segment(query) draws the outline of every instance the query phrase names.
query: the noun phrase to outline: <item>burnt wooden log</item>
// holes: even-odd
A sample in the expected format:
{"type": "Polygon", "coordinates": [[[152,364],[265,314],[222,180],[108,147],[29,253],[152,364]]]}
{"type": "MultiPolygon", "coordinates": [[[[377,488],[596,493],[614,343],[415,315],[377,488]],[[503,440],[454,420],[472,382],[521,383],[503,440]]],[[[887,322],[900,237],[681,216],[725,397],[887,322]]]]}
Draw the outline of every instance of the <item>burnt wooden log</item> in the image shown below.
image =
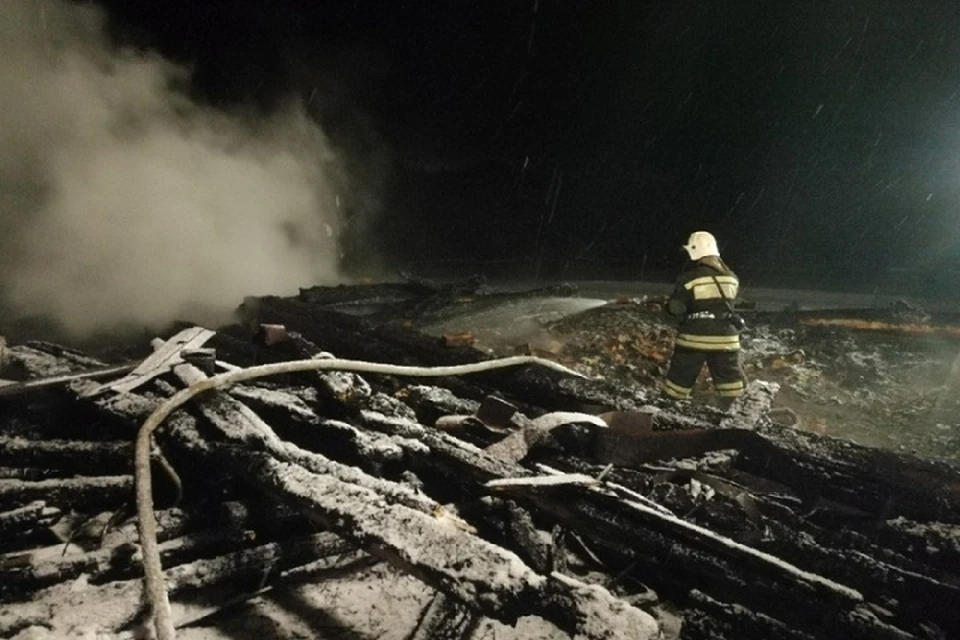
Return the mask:
{"type": "Polygon", "coordinates": [[[384,435],[360,429],[345,421],[321,418],[314,409],[299,397],[287,391],[239,385],[230,390],[229,395],[241,401],[272,424],[279,437],[306,449],[323,451],[335,460],[361,466],[399,461],[408,450],[425,452],[423,445],[409,439],[384,435]]]}
{"type": "MultiPolygon", "coordinates": [[[[134,364],[123,364],[119,365],[102,367],[95,369],[36,378],[26,381],[0,385],[0,398],[16,396],[60,386],[78,380],[94,380],[112,377],[132,371],[135,366],[134,364]]],[[[23,370],[29,374],[29,370],[23,365],[23,370]]],[[[47,373],[42,368],[39,373],[47,373]]],[[[30,366],[36,366],[31,361],[30,366]]],[[[25,358],[22,362],[28,362],[25,358]]]]}
{"type": "Polygon", "coordinates": [[[893,598],[898,604],[891,616],[903,629],[928,621],[933,621],[944,629],[952,626],[960,609],[960,588],[944,575],[940,580],[917,572],[914,566],[907,568],[897,566],[894,559],[885,556],[876,548],[871,556],[859,549],[832,549],[822,541],[816,542],[775,521],[765,520],[769,535],[759,541],[756,547],[789,561],[801,561],[813,571],[859,590],[874,603],[893,598]]]}
{"type": "MultiPolygon", "coordinates": [[[[277,437],[273,430],[254,412],[241,402],[224,393],[213,393],[199,400],[201,413],[219,433],[222,437],[241,443],[256,444],[277,458],[302,466],[312,472],[330,475],[345,482],[356,483],[385,494],[392,500],[425,513],[431,513],[437,508],[437,504],[407,487],[394,483],[382,482],[354,467],[334,462],[320,454],[304,450],[277,437]]],[[[175,373],[187,385],[205,378],[203,374],[190,365],[181,365],[175,368],[175,373]]],[[[199,438],[190,438],[200,442],[199,438]]]]}
{"type": "Polygon", "coordinates": [[[782,622],[738,605],[717,600],[694,589],[690,594],[691,604],[684,617],[683,628],[683,640],[738,640],[742,638],[761,638],[774,640],[814,640],[818,636],[793,628],[782,622]]]}
{"type": "Polygon", "coordinates": [[[22,467],[35,467],[45,469],[55,469],[61,475],[79,474],[96,475],[124,474],[132,472],[133,445],[129,442],[101,442],[70,440],[28,440],[24,438],[0,437],[0,458],[5,466],[22,467]]]}
{"type": "MultiPolygon", "coordinates": [[[[0,564],[0,580],[4,585],[6,602],[15,599],[17,595],[26,596],[39,589],[71,580],[85,574],[88,584],[100,584],[111,581],[137,578],[142,572],[138,547],[131,543],[123,543],[81,554],[61,555],[53,559],[47,558],[35,561],[25,556],[21,562],[8,562],[0,564]]],[[[160,543],[161,558],[168,567],[185,564],[206,556],[217,555],[252,546],[253,532],[232,530],[221,532],[210,531],[191,534],[160,543]]]]}
{"type": "Polygon", "coordinates": [[[85,371],[107,369],[107,364],[89,357],[79,351],[48,342],[32,341],[5,349],[3,368],[4,377],[17,381],[26,381],[33,378],[45,378],[74,375],[85,371]]]}
{"type": "Polygon", "coordinates": [[[15,506],[23,506],[41,500],[52,506],[67,510],[72,509],[84,511],[92,511],[119,504],[133,496],[133,476],[118,476],[77,477],[73,478],[26,481],[6,479],[0,480],[0,508],[8,509],[15,506]]]}
{"type": "MultiPolygon", "coordinates": [[[[756,431],[808,472],[819,478],[819,491],[823,497],[857,507],[884,519],[899,516],[919,520],[960,524],[960,469],[945,463],[920,459],[914,456],[865,446],[833,438],[768,424],[759,426],[756,431]]],[[[743,468],[758,475],[771,474],[761,457],[743,468]]],[[[778,479],[789,480],[792,470],[778,479]]]]}
{"type": "Polygon", "coordinates": [[[883,522],[876,532],[874,537],[878,543],[897,547],[910,557],[929,566],[936,566],[956,574],[960,574],[960,526],[940,523],[925,523],[908,520],[904,518],[895,518],[883,522]]]}
{"type": "Polygon", "coordinates": [[[0,513],[0,539],[8,544],[17,537],[26,535],[43,528],[51,526],[62,516],[62,510],[55,507],[48,506],[42,499],[12,510],[0,513]]]}

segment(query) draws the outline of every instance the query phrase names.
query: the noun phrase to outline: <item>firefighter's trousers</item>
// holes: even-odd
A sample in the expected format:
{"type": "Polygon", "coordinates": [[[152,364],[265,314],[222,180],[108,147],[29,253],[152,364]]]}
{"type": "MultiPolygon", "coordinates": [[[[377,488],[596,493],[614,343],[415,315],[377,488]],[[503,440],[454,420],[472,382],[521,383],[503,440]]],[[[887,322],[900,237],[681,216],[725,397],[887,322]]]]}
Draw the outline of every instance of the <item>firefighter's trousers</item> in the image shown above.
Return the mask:
{"type": "Polygon", "coordinates": [[[666,377],[663,391],[667,396],[677,399],[688,399],[704,364],[708,366],[716,392],[722,404],[727,405],[742,394],[744,389],[744,380],[739,361],[739,350],[727,351],[718,351],[696,350],[681,346],[675,346],[666,377]]]}

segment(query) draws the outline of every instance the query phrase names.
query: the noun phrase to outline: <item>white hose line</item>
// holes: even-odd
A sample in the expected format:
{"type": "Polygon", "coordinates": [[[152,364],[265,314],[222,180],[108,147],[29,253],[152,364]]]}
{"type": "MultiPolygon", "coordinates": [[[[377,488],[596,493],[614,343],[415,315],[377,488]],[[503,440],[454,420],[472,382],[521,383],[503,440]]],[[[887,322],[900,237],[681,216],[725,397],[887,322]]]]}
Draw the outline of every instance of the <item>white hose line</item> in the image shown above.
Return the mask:
{"type": "Polygon", "coordinates": [[[343,359],[313,359],[274,363],[229,371],[199,381],[179,391],[164,402],[147,418],[138,431],[135,449],[135,480],[139,535],[142,551],[146,599],[151,607],[157,640],[175,640],[175,631],[156,538],[156,524],[151,486],[152,480],[150,467],[151,435],[172,412],[204,391],[243,381],[280,374],[319,370],[331,370],[413,377],[435,377],[456,376],[529,364],[536,364],[578,377],[583,375],[553,361],[533,356],[515,356],[469,364],[438,367],[426,367],[395,365],[343,359]]]}

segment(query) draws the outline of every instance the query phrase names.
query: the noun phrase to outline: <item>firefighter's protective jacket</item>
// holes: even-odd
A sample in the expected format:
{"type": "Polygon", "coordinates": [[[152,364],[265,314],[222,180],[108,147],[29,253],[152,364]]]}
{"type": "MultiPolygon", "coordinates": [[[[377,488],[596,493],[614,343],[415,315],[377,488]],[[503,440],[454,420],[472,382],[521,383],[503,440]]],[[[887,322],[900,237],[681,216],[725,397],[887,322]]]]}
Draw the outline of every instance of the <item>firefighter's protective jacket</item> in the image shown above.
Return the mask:
{"type": "Polygon", "coordinates": [[[733,304],[739,292],[739,282],[737,276],[728,269],[717,269],[702,261],[697,261],[680,275],[668,303],[668,312],[679,318],[678,334],[675,342],[676,346],[702,351],[736,351],[740,349],[739,332],[731,322],[729,309],[733,304]]]}

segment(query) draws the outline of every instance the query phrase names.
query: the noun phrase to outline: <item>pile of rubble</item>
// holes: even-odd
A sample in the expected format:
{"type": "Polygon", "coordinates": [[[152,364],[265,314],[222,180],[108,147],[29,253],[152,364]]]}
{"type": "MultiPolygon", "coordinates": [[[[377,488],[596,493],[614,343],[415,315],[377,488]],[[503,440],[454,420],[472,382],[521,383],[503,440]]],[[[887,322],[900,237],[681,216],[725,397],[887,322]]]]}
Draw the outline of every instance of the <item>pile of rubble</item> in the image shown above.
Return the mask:
{"type": "MultiPolygon", "coordinates": [[[[265,617],[276,635],[296,635],[291,609],[314,622],[309,634],[323,637],[333,625],[361,637],[411,638],[528,637],[555,638],[941,638],[951,631],[960,602],[960,472],[952,466],[782,426],[769,417],[778,384],[755,381],[729,415],[704,405],[678,406],[659,399],[652,386],[591,377],[561,367],[576,341],[570,339],[552,361],[524,355],[498,362],[463,338],[429,336],[411,327],[456,307],[503,301],[497,293],[414,285],[311,289],[295,297],[246,300],[237,324],[216,330],[181,325],[150,345],[132,345],[136,360],[112,363],[44,341],[7,345],[0,377],[13,381],[0,390],[0,638],[135,637],[154,628],[161,638],[262,636],[265,617]]],[[[643,338],[617,333],[605,349],[627,353],[637,339],[662,344],[660,332],[643,338]]],[[[650,350],[649,362],[662,367],[662,352],[650,350]]]]}

